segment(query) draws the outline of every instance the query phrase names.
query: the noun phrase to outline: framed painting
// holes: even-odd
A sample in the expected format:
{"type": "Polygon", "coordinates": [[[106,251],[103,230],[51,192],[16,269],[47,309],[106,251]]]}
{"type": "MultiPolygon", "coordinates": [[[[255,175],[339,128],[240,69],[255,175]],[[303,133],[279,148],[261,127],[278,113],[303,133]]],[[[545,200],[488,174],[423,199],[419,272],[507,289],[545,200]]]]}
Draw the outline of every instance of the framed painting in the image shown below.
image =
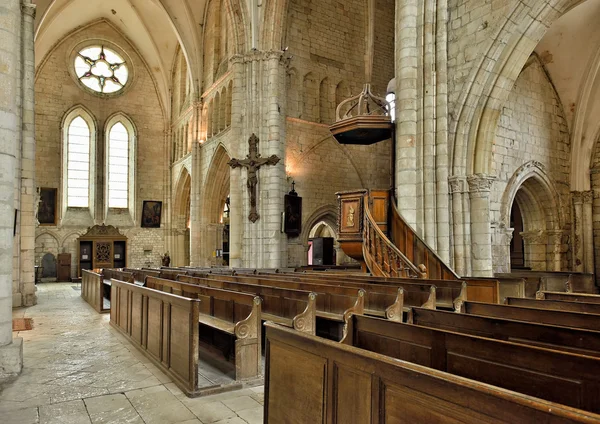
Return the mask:
{"type": "Polygon", "coordinates": [[[288,236],[295,237],[300,236],[302,229],[301,223],[302,219],[302,198],[296,195],[285,194],[284,199],[285,216],[284,223],[284,231],[288,236]]]}
{"type": "Polygon", "coordinates": [[[162,201],[143,201],[142,217],[141,224],[141,228],[160,228],[161,222],[162,205],[162,201]]]}
{"type": "Polygon", "coordinates": [[[52,226],[56,225],[57,211],[57,188],[45,188],[41,187],[39,192],[40,198],[38,207],[37,218],[40,225],[47,225],[52,226]]]}

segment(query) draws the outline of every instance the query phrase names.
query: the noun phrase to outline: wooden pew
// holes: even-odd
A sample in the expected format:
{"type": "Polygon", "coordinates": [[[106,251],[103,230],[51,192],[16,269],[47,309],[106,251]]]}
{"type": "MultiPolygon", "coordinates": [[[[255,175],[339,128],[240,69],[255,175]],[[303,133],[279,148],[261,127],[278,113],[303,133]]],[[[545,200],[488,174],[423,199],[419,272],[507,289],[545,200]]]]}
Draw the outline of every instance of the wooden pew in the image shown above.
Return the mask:
{"type": "Polygon", "coordinates": [[[345,285],[297,281],[267,277],[263,275],[251,276],[247,275],[221,276],[206,275],[206,278],[223,281],[260,285],[264,285],[310,291],[320,294],[323,300],[317,300],[317,316],[343,323],[345,317],[350,313],[349,309],[355,306],[357,299],[357,291],[364,299],[364,312],[394,320],[401,320],[404,307],[413,304],[430,306],[435,304],[435,287],[429,286],[417,286],[419,291],[408,292],[404,290],[400,291],[401,287],[367,285],[363,284],[345,285]]]}
{"type": "Polygon", "coordinates": [[[591,356],[600,357],[600,332],[596,331],[505,319],[433,310],[421,308],[412,308],[408,322],[417,325],[502,340],[528,344],[591,356]]]}
{"type": "Polygon", "coordinates": [[[157,270],[141,269],[131,268],[123,268],[123,271],[132,273],[134,278],[135,283],[140,283],[143,285],[145,282],[145,278],[148,276],[156,277],[158,278],[160,274],[161,273],[157,270]]]}
{"type": "MultiPolygon", "coordinates": [[[[207,284],[214,287],[233,289],[237,283],[238,289],[255,291],[254,286],[276,287],[316,293],[316,304],[317,330],[320,336],[338,340],[343,337],[343,333],[348,316],[354,313],[362,315],[365,311],[365,290],[342,287],[333,287],[312,285],[283,281],[275,284],[275,280],[269,280],[258,278],[254,278],[250,280],[246,277],[207,274],[205,278],[196,277],[187,281],[207,284]]],[[[398,314],[402,317],[402,293],[396,293],[396,296],[392,302],[396,302],[390,307],[391,315],[398,314]]]]}
{"type": "Polygon", "coordinates": [[[594,314],[600,314],[600,304],[594,303],[573,302],[561,300],[545,300],[537,299],[515,298],[509,297],[505,300],[507,305],[535,308],[585,313],[594,314]]]}
{"type": "Polygon", "coordinates": [[[342,343],[392,357],[432,368],[518,392],[596,413],[600,412],[600,358],[553,350],[522,344],[490,339],[476,336],[394,322],[377,318],[355,315],[349,321],[347,334],[342,343]]]}
{"type": "Polygon", "coordinates": [[[600,304],[600,295],[589,294],[583,293],[568,293],[545,291],[536,293],[536,298],[544,300],[544,299],[551,300],[562,300],[574,302],[593,303],[600,304]]]}
{"type": "Polygon", "coordinates": [[[230,347],[227,343],[223,352],[223,346],[218,346],[217,337],[205,337],[202,329],[200,333],[201,340],[213,342],[211,344],[221,349],[227,359],[233,359],[236,369],[236,381],[258,377],[261,373],[261,301],[260,297],[244,293],[186,284],[180,294],[182,283],[154,277],[146,277],[146,286],[151,289],[179,295],[188,298],[196,298],[201,300],[198,322],[204,326],[225,334],[234,340],[233,358],[228,353],[230,347]]]}
{"type": "Polygon", "coordinates": [[[600,419],[598,415],[485,384],[407,362],[396,360],[386,356],[301,333],[267,322],[267,346],[265,368],[265,397],[264,424],[299,423],[324,424],[402,423],[471,424],[492,423],[496,424],[535,423],[555,424],[574,423],[597,423],[600,419]]]}
{"type": "Polygon", "coordinates": [[[175,283],[171,286],[175,292],[184,292],[187,285],[196,285],[212,287],[254,294],[262,298],[261,313],[262,321],[269,320],[293,328],[299,331],[315,334],[316,328],[316,310],[317,294],[312,292],[265,286],[223,282],[184,275],[178,275],[178,281],[180,285],[178,289],[175,283]]]}
{"type": "Polygon", "coordinates": [[[82,298],[99,313],[104,313],[109,312],[110,306],[104,304],[103,285],[103,277],[102,275],[89,270],[82,270],[81,295],[82,298]]]}
{"type": "Polygon", "coordinates": [[[112,301],[110,324],[122,334],[156,366],[176,383],[179,388],[189,396],[197,395],[198,389],[199,331],[198,325],[200,301],[165,293],[113,279],[111,283],[112,301]]]}
{"type": "Polygon", "coordinates": [[[597,331],[600,327],[600,315],[543,309],[505,305],[488,304],[476,302],[464,302],[461,313],[523,321],[577,328],[586,329],[597,331]]]}
{"type": "Polygon", "coordinates": [[[228,281],[243,281],[254,284],[262,284],[291,287],[304,290],[309,290],[317,292],[324,291],[335,293],[350,293],[354,290],[362,289],[366,292],[365,303],[365,313],[367,314],[402,321],[400,311],[408,312],[408,306],[423,306],[432,308],[438,305],[437,298],[438,288],[427,283],[416,283],[379,285],[359,282],[343,283],[314,279],[305,280],[288,276],[283,278],[277,278],[277,276],[261,275],[252,276],[246,275],[239,275],[228,277],[228,281]],[[404,291],[399,292],[400,288],[404,291]]]}
{"type": "Polygon", "coordinates": [[[595,283],[593,274],[566,272],[528,271],[514,271],[510,273],[505,273],[495,274],[495,277],[503,277],[522,278],[526,280],[526,297],[534,298],[537,291],[557,291],[559,292],[566,291],[590,293],[598,293],[598,288],[595,283]]]}
{"type": "MultiPolygon", "coordinates": [[[[425,292],[430,291],[430,286],[435,285],[436,289],[436,308],[454,309],[457,310],[461,302],[468,299],[467,293],[468,288],[463,281],[455,280],[439,280],[404,278],[391,278],[371,277],[367,278],[363,277],[358,278],[330,275],[313,275],[309,277],[304,275],[292,274],[278,274],[274,276],[266,275],[259,273],[259,277],[275,279],[283,279],[307,283],[334,285],[338,286],[362,288],[368,292],[385,292],[389,287],[402,288],[406,291],[405,296],[410,297],[410,292],[425,292]]],[[[413,301],[407,298],[405,301],[407,305],[414,306],[420,306],[418,298],[413,301]]]]}

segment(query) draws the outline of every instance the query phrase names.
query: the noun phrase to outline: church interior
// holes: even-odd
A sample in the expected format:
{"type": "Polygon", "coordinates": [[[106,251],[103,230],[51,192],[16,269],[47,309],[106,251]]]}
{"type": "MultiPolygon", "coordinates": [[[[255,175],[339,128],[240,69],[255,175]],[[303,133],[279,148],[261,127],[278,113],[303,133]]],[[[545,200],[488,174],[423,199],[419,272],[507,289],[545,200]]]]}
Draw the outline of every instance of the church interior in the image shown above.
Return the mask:
{"type": "Polygon", "coordinates": [[[180,423],[219,424],[290,423],[600,423],[600,243],[600,0],[4,0],[0,1],[0,423],[180,423]]]}

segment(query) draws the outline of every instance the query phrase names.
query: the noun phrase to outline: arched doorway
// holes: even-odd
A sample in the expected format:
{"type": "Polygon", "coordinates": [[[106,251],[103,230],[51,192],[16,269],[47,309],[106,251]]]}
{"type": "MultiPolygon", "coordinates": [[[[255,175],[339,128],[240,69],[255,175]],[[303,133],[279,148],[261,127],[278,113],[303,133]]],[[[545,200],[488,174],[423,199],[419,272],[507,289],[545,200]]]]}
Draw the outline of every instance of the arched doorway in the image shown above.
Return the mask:
{"type": "Polygon", "coordinates": [[[173,212],[173,217],[174,243],[173,242],[174,251],[170,253],[172,266],[190,266],[190,237],[191,215],[191,177],[187,169],[183,168],[177,183],[176,188],[173,212]]]}
{"type": "Polygon", "coordinates": [[[336,252],[337,238],[336,234],[331,226],[326,221],[320,221],[312,227],[309,233],[309,245],[307,261],[308,265],[336,265],[336,260],[337,256],[336,252]]]}
{"type": "Polygon", "coordinates": [[[502,212],[504,225],[512,232],[512,238],[507,249],[507,269],[519,269],[546,270],[557,271],[562,269],[563,254],[562,249],[562,230],[564,219],[561,215],[560,198],[553,183],[546,174],[543,166],[536,162],[528,162],[518,169],[509,182],[503,197],[502,212]]]}

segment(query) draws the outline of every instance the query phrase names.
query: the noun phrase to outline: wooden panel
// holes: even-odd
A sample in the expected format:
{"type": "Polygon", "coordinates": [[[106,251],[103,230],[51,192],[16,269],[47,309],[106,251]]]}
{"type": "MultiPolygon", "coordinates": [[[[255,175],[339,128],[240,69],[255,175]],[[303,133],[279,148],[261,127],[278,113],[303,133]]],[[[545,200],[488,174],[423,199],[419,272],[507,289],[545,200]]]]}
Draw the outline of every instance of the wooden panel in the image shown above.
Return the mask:
{"type": "Polygon", "coordinates": [[[179,307],[171,306],[170,326],[171,330],[170,337],[170,365],[172,369],[186,380],[190,378],[189,374],[190,370],[188,359],[188,355],[190,350],[190,339],[189,326],[180,324],[190,322],[189,310],[179,307]]]}
{"type": "Polygon", "coordinates": [[[142,312],[143,308],[142,304],[144,299],[140,293],[132,293],[131,302],[132,300],[131,325],[131,335],[134,340],[138,343],[142,344],[142,335],[143,325],[142,312]]]}
{"type": "Polygon", "coordinates": [[[582,403],[583,396],[582,391],[583,387],[581,383],[573,380],[532,371],[522,367],[489,362],[465,355],[454,354],[449,351],[447,359],[447,372],[464,377],[534,396],[544,393],[544,399],[579,408],[586,407],[582,403]],[[527,384],[522,384],[526,378],[527,384]]]}
{"type": "Polygon", "coordinates": [[[159,359],[161,358],[162,334],[162,302],[159,300],[151,297],[148,301],[148,316],[147,323],[148,321],[147,349],[153,356],[159,359]]]}
{"type": "Polygon", "coordinates": [[[343,365],[334,364],[334,380],[333,384],[334,394],[334,422],[345,423],[352,424],[369,423],[371,416],[371,375],[343,365]]]}
{"type": "Polygon", "coordinates": [[[312,424],[325,423],[325,410],[322,400],[325,396],[327,363],[325,358],[303,351],[291,350],[282,345],[270,344],[269,349],[269,357],[272,370],[268,375],[269,396],[268,400],[269,422],[273,424],[312,424]]]}
{"type": "Polygon", "coordinates": [[[453,424],[468,423],[473,424],[490,423],[490,424],[503,422],[484,415],[480,414],[472,409],[461,407],[457,405],[429,395],[421,392],[414,391],[407,387],[398,385],[386,380],[384,387],[383,402],[385,414],[385,423],[404,423],[409,424],[416,423],[439,424],[453,424]]]}
{"type": "Polygon", "coordinates": [[[484,302],[491,303],[498,303],[495,288],[491,287],[473,286],[469,281],[467,288],[467,299],[474,301],[484,302]]]}

